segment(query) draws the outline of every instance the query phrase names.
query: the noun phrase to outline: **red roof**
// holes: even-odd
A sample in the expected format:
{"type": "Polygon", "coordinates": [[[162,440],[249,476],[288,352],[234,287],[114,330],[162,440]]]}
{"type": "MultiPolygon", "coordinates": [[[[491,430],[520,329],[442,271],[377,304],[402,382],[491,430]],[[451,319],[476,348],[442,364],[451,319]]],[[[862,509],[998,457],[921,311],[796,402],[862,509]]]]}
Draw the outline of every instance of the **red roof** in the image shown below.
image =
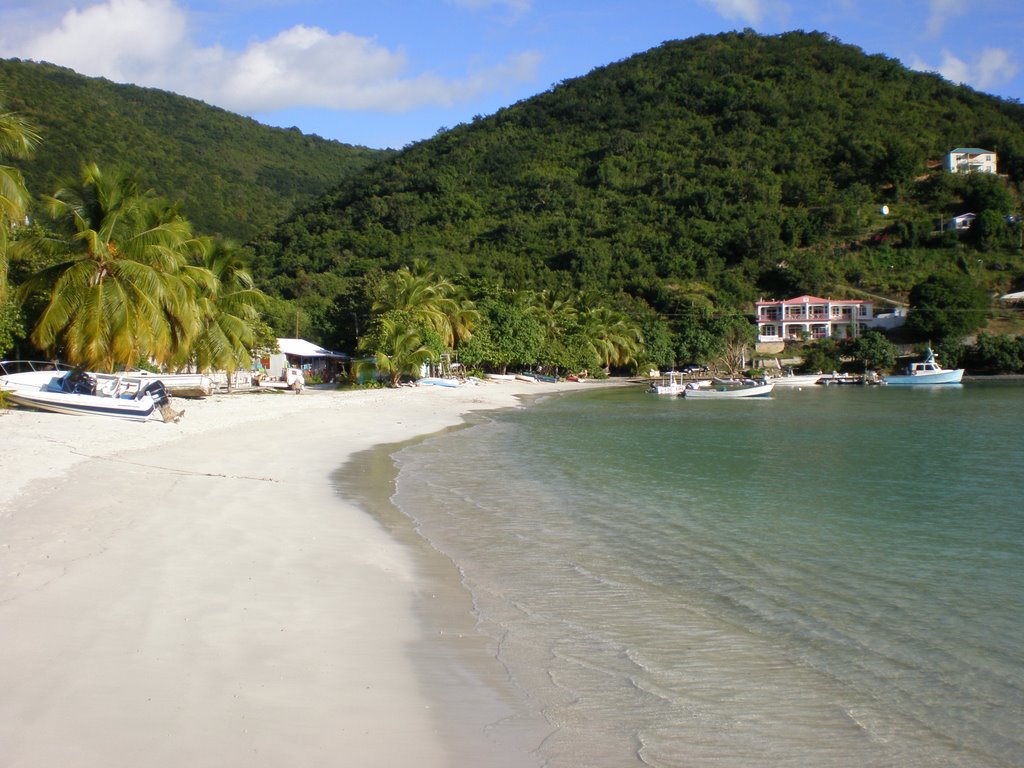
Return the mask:
{"type": "Polygon", "coordinates": [[[757,305],[766,305],[815,304],[825,304],[829,303],[836,304],[872,304],[872,301],[826,299],[807,295],[781,301],[773,300],[762,300],[754,303],[757,305]]]}

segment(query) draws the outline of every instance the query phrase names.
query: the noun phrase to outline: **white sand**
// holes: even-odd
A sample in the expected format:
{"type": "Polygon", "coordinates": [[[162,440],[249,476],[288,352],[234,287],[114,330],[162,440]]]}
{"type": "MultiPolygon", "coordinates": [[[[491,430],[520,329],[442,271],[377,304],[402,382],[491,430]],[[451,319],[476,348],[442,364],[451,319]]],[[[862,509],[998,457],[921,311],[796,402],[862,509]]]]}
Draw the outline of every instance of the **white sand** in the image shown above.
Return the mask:
{"type": "Polygon", "coordinates": [[[0,766],[24,768],[298,766],[448,766],[456,755],[479,754],[481,764],[531,764],[487,742],[481,723],[468,723],[465,744],[451,744],[450,728],[440,728],[416,663],[423,632],[412,611],[420,595],[414,557],[369,516],[341,499],[329,478],[349,454],[457,425],[470,410],[519,405],[518,395],[587,387],[501,382],[466,387],[218,396],[202,401],[175,401],[188,410],[179,425],[15,411],[0,413],[2,487],[0,491],[0,766]]]}

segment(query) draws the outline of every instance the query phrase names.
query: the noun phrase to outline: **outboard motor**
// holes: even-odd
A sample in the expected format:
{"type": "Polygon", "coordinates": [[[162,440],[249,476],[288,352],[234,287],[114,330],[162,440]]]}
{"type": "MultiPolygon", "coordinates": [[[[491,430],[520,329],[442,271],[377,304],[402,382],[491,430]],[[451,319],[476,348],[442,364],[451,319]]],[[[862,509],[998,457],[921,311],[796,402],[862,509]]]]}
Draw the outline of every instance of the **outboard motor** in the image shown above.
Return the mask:
{"type": "Polygon", "coordinates": [[[170,398],[162,381],[156,380],[147,383],[139,389],[135,399],[140,399],[148,393],[159,408],[169,404],[170,398]]]}
{"type": "Polygon", "coordinates": [[[162,381],[156,380],[148,383],[139,390],[136,399],[141,399],[144,395],[149,394],[160,411],[163,418],[164,422],[178,422],[185,411],[175,411],[170,404],[170,398],[162,381]]]}

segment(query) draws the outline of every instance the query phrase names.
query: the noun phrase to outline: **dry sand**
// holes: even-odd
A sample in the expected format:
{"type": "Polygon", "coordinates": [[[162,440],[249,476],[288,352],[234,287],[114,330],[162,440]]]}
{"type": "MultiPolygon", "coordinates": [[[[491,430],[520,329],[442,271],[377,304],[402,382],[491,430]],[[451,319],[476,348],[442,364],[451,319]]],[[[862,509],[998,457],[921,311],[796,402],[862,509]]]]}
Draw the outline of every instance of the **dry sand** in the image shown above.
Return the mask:
{"type": "MultiPolygon", "coordinates": [[[[352,454],[456,425],[471,410],[518,406],[519,396],[590,386],[492,382],[455,389],[427,387],[361,391],[223,395],[184,403],[187,411],[179,425],[15,411],[0,414],[2,486],[0,490],[0,764],[9,768],[343,766],[533,765],[533,757],[489,742],[487,720],[505,714],[479,687],[502,682],[498,662],[442,684],[422,674],[436,650],[423,650],[426,630],[417,617],[417,601],[438,597],[424,592],[421,561],[372,517],[341,497],[330,477],[352,454]],[[450,719],[430,710],[441,684],[449,687],[440,700],[464,700],[465,728],[453,735],[450,719]]],[[[486,658],[493,650],[481,639],[467,641],[466,652],[486,658]]],[[[472,632],[472,622],[456,599],[453,621],[472,632]]]]}

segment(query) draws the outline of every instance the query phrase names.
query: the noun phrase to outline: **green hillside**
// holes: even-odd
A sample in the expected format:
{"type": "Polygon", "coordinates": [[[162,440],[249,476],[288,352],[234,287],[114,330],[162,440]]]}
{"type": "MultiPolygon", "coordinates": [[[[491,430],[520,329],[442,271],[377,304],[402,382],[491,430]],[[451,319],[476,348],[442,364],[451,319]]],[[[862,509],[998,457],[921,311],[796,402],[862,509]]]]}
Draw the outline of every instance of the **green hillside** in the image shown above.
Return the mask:
{"type": "Polygon", "coordinates": [[[769,38],[745,31],[669,43],[556,86],[551,90],[416,145],[354,177],[295,214],[256,244],[257,274],[272,291],[297,301],[311,319],[310,334],[327,342],[351,344],[358,324],[363,276],[376,267],[389,270],[424,258],[435,271],[477,283],[605,295],[626,291],[675,322],[695,307],[748,311],[753,300],[808,292],[844,296],[862,293],[904,299],[914,283],[939,271],[967,273],[991,290],[1009,289],[1023,273],[1018,232],[1003,217],[1019,211],[1017,189],[1024,177],[1024,107],[919,73],[821,34],[791,33],[769,38]],[[963,145],[997,150],[1001,176],[954,176],[940,170],[947,151],[963,145]],[[943,231],[951,216],[970,209],[988,222],[965,235],[943,231]]]}
{"type": "Polygon", "coordinates": [[[298,131],[272,128],[201,102],[162,91],[112,83],[104,79],[84,77],[66,68],[17,60],[0,60],[0,97],[8,110],[19,113],[39,130],[43,141],[32,161],[18,163],[33,194],[50,194],[69,178],[77,178],[83,162],[96,162],[102,167],[122,167],[139,175],[141,182],[167,198],[181,202],[186,215],[201,233],[226,235],[244,242],[290,213],[296,205],[312,199],[390,153],[342,144],[298,131]]]}

